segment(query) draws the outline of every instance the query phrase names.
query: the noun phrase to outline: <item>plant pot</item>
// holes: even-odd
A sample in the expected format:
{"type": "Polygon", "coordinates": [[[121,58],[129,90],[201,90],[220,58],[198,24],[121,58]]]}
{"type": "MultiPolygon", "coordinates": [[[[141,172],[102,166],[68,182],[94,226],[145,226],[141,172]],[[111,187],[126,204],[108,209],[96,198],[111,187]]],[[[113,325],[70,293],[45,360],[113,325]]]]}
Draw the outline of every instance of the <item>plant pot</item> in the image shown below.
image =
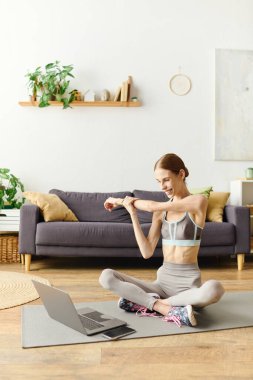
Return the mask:
{"type": "Polygon", "coordinates": [[[53,101],[57,100],[55,95],[51,94],[47,95],[49,96],[49,101],[53,101]]]}
{"type": "Polygon", "coordinates": [[[4,205],[3,209],[13,209],[14,207],[14,206],[7,202],[5,202],[4,205]]]}
{"type": "Polygon", "coordinates": [[[247,168],[245,172],[246,178],[247,179],[251,179],[252,181],[253,177],[253,168],[247,168]]]}

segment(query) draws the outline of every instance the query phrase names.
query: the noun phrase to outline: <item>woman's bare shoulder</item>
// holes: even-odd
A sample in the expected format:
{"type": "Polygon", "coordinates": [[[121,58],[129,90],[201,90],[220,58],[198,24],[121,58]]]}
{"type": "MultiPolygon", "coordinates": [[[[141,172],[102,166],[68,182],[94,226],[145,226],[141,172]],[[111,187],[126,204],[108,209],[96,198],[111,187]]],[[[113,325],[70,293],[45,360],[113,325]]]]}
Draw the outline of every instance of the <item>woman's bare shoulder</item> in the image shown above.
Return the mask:
{"type": "Polygon", "coordinates": [[[189,200],[190,199],[196,203],[200,206],[205,207],[208,203],[208,198],[205,196],[201,194],[192,194],[189,196],[189,200]]]}

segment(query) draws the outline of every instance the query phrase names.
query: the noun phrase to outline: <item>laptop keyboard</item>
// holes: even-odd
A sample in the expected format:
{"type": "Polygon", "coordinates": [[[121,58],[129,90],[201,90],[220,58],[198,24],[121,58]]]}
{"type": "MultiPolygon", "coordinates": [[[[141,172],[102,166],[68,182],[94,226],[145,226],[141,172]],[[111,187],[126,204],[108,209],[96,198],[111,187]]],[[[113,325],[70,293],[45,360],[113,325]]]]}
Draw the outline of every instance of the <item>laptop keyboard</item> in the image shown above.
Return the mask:
{"type": "Polygon", "coordinates": [[[105,326],[101,324],[84,316],[84,315],[79,314],[80,319],[84,328],[91,330],[96,329],[102,327],[104,327],[105,326]]]}

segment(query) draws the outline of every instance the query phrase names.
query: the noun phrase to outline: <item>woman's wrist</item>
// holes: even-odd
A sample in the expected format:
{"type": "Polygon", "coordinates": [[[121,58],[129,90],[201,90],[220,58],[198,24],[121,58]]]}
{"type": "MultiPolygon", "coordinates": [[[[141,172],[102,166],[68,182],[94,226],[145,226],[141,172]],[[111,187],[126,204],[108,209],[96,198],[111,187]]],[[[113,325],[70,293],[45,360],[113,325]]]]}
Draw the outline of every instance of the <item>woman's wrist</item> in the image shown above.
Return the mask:
{"type": "Polygon", "coordinates": [[[122,206],[123,204],[124,198],[118,198],[117,200],[117,204],[122,206]]]}
{"type": "MultiPolygon", "coordinates": [[[[124,203],[125,198],[118,198],[117,201],[117,205],[119,205],[123,206],[123,201],[124,203]]],[[[140,199],[138,198],[136,198],[132,203],[134,207],[134,203],[138,200],[140,199]]]]}

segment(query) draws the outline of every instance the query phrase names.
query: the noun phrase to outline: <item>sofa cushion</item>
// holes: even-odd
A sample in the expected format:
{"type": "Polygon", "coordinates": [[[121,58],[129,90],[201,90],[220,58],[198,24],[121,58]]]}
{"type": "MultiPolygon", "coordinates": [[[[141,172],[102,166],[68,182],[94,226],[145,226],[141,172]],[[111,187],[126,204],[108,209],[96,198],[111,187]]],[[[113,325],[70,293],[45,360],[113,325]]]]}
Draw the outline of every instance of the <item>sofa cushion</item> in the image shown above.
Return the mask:
{"type": "Polygon", "coordinates": [[[126,196],[132,196],[131,192],[100,193],[79,192],[61,191],[63,190],[52,189],[49,193],[57,195],[75,214],[80,222],[110,222],[127,223],[131,223],[131,218],[128,212],[124,207],[120,206],[114,209],[110,212],[104,209],[104,204],[105,200],[109,197],[123,198],[126,196]]]}
{"type": "Polygon", "coordinates": [[[206,222],[205,225],[202,235],[201,244],[201,246],[221,246],[234,245],[235,243],[235,228],[234,224],[230,223],[223,222],[223,223],[210,222],[206,222]]]}
{"type": "MultiPolygon", "coordinates": [[[[130,223],[121,223],[117,224],[108,222],[81,222],[77,223],[65,222],[58,222],[48,223],[42,222],[37,224],[36,245],[42,245],[74,247],[109,247],[130,248],[134,248],[138,247],[134,234],[133,227],[130,223]]],[[[224,222],[225,223],[206,222],[202,235],[201,246],[203,247],[216,246],[231,246],[235,244],[235,228],[233,224],[224,222]]],[[[151,225],[150,223],[140,225],[146,237],[147,236],[151,225]]],[[[156,248],[161,247],[161,236],[156,248]]]]}
{"type": "Polygon", "coordinates": [[[78,223],[64,222],[44,223],[45,222],[37,224],[36,245],[64,246],[83,247],[138,247],[135,237],[132,224],[128,223],[97,222],[80,222],[78,223]]]}
{"type": "Polygon", "coordinates": [[[210,195],[208,202],[207,214],[206,219],[207,220],[211,222],[223,222],[223,216],[224,208],[227,203],[230,193],[228,192],[211,192],[210,195]]]}
{"type": "MultiPolygon", "coordinates": [[[[167,196],[164,192],[160,191],[152,191],[138,190],[134,190],[133,192],[133,196],[139,198],[143,200],[152,200],[160,202],[164,202],[168,201],[168,197],[167,196]]],[[[152,216],[154,214],[146,211],[142,211],[138,210],[137,213],[140,223],[151,223],[152,221],[152,216]]]]}

